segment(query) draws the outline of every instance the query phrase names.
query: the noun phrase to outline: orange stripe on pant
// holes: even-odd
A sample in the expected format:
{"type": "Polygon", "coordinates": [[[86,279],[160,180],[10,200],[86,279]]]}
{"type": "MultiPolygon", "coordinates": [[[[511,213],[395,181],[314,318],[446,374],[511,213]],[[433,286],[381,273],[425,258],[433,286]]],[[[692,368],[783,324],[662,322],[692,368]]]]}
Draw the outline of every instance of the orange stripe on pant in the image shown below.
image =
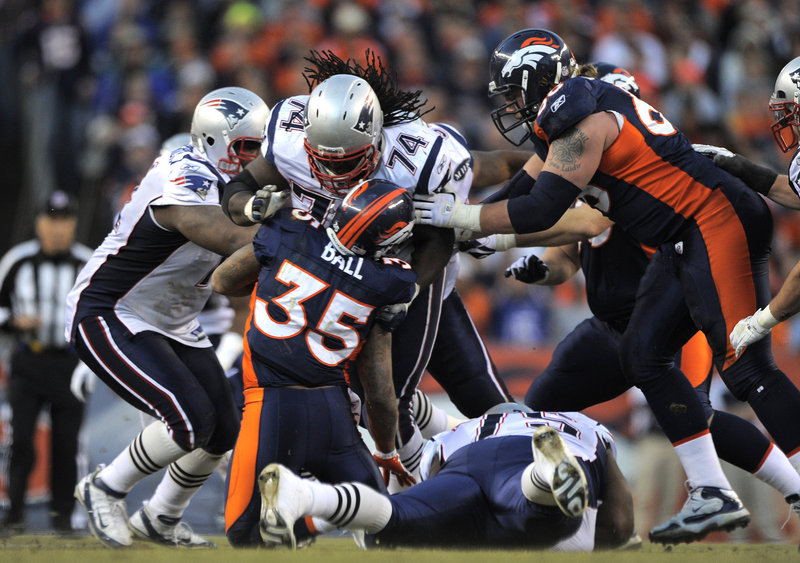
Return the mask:
{"type": "Polygon", "coordinates": [[[263,404],[263,388],[257,387],[244,390],[244,410],[239,434],[229,469],[229,482],[227,498],[225,509],[225,527],[226,533],[236,521],[244,512],[257,490],[255,473],[259,441],[261,415],[263,404]]]}
{"type": "Polygon", "coordinates": [[[715,190],[707,203],[695,218],[706,245],[712,275],[725,321],[726,331],[726,350],[723,371],[736,361],[735,353],[727,337],[739,320],[751,314],[756,308],[756,294],[749,254],[749,246],[745,230],[733,207],[721,190],[715,190]]]}

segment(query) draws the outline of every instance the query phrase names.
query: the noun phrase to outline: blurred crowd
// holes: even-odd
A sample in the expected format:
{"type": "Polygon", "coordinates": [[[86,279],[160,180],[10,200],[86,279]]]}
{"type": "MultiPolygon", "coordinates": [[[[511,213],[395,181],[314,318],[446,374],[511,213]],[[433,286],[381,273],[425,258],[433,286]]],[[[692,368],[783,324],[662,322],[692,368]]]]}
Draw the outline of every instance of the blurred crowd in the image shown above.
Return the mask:
{"type": "MultiPolygon", "coordinates": [[[[30,235],[30,213],[56,188],[69,192],[80,200],[79,241],[94,247],[109,229],[114,216],[151,163],[164,139],[189,129],[193,109],[204,93],[221,86],[238,85],[257,92],[270,106],[287,96],[310,90],[302,74],[310,49],[331,50],[341,57],[361,59],[368,49],[376,53],[405,89],[419,89],[434,109],[425,119],[455,124],[475,150],[511,148],[495,129],[489,116],[488,61],[493,48],[512,31],[527,27],[549,28],[565,38],[580,62],[607,61],[633,72],[646,99],[695,142],[723,145],[785,173],[789,163],[772,139],[767,104],[777,73],[786,62],[800,53],[800,3],[796,0],[404,0],[4,0],[0,7],[0,174],[6,195],[0,212],[1,252],[30,235]]],[[[523,250],[478,260],[463,255],[459,290],[486,339],[521,346],[552,346],[588,313],[580,276],[560,287],[526,286],[503,277],[503,271],[523,250]]],[[[800,256],[800,223],[792,212],[772,207],[777,221],[772,278],[776,288],[800,256]]],[[[775,346],[800,351],[800,322],[775,330],[775,346]]]]}

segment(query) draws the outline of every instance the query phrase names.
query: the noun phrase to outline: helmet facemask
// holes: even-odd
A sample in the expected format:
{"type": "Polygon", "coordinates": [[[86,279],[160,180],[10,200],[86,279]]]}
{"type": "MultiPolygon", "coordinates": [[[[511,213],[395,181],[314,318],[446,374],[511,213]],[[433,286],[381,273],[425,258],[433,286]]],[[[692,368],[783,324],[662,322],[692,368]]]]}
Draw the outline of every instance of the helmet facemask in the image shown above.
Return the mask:
{"type": "Polygon", "coordinates": [[[378,166],[381,151],[374,144],[370,144],[350,153],[344,153],[333,151],[318,150],[311,146],[306,138],[304,144],[311,171],[323,187],[337,195],[342,195],[361,181],[368,179],[378,166]]]}
{"type": "Polygon", "coordinates": [[[218,163],[218,169],[232,176],[239,173],[246,165],[257,157],[260,153],[261,138],[241,137],[233,140],[228,144],[227,154],[227,158],[221,158],[218,163]]]}
{"type": "Polygon", "coordinates": [[[521,145],[533,135],[532,124],[536,118],[540,103],[524,103],[525,93],[521,88],[507,85],[492,89],[490,84],[490,95],[495,103],[499,100],[499,106],[492,110],[491,117],[498,131],[510,142],[516,146],[521,145]]]}
{"type": "Polygon", "coordinates": [[[792,101],[781,101],[779,102],[771,102],[768,107],[773,113],[775,120],[771,127],[772,133],[777,143],[783,152],[787,152],[798,145],[798,127],[800,127],[800,105],[792,101]]]}

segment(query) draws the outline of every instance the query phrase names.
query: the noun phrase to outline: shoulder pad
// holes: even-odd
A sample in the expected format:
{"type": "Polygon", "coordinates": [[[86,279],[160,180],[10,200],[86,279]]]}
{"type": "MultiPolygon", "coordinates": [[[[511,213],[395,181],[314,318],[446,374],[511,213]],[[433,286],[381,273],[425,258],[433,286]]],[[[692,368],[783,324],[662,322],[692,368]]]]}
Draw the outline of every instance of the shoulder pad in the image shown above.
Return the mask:
{"type": "Polygon", "coordinates": [[[594,87],[594,81],[587,78],[579,77],[565,81],[554,88],[547,96],[543,102],[536,119],[535,128],[536,135],[548,143],[557,138],[568,129],[595,112],[597,105],[597,94],[594,87]]]}

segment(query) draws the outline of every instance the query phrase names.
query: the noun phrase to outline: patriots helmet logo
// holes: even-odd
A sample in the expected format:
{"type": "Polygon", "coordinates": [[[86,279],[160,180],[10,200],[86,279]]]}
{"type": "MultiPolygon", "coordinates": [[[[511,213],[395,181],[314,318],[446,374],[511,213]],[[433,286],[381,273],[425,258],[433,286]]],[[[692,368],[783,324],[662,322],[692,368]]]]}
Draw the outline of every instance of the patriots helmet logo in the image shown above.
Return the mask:
{"type": "Polygon", "coordinates": [[[360,111],[359,118],[353,126],[352,129],[359,132],[369,135],[373,135],[374,125],[373,113],[374,97],[370,95],[365,101],[360,111]]]}
{"type": "Polygon", "coordinates": [[[224,115],[229,129],[233,129],[249,112],[249,110],[235,101],[228,99],[217,98],[208,101],[203,104],[203,106],[215,109],[224,115]]]}
{"type": "Polygon", "coordinates": [[[789,76],[793,83],[799,88],[800,88],[800,68],[799,68],[795,70],[796,71],[790,73],[789,76]]]}

